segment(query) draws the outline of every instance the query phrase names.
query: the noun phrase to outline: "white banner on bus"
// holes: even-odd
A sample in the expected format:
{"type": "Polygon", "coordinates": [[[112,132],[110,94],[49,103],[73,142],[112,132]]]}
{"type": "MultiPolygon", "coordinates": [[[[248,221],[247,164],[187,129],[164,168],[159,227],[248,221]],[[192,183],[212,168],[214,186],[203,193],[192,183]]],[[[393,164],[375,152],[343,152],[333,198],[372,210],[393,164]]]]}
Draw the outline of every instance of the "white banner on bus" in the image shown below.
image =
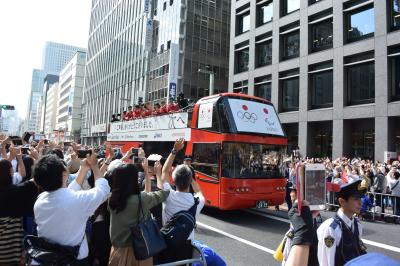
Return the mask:
{"type": "Polygon", "coordinates": [[[212,126],[213,105],[215,103],[207,103],[205,104],[201,104],[199,108],[198,123],[198,128],[211,128],[212,126]]]}
{"type": "Polygon", "coordinates": [[[284,135],[282,128],[277,115],[273,106],[267,104],[239,99],[228,99],[229,104],[231,108],[236,127],[239,132],[244,132],[261,133],[281,136],[285,136],[284,135]]]}
{"type": "Polygon", "coordinates": [[[167,115],[157,116],[139,119],[127,121],[117,122],[111,123],[110,129],[110,133],[115,134],[137,132],[163,130],[187,128],[188,122],[188,113],[184,112],[185,113],[172,113],[167,115]]]}
{"type": "Polygon", "coordinates": [[[107,137],[107,141],[136,141],[140,142],[147,141],[174,141],[180,138],[184,138],[187,142],[191,140],[191,128],[183,128],[181,129],[159,130],[153,132],[149,131],[139,132],[126,132],[110,133],[107,137]]]}

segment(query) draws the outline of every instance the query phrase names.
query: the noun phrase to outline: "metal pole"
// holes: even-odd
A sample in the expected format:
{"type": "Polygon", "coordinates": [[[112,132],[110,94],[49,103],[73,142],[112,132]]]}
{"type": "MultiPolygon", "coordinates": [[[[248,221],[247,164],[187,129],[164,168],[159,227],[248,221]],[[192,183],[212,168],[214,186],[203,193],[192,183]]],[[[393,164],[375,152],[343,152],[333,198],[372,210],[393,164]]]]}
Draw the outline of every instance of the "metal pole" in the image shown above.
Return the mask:
{"type": "Polygon", "coordinates": [[[214,72],[210,71],[209,73],[210,77],[209,84],[209,94],[210,96],[214,94],[214,72]]]}

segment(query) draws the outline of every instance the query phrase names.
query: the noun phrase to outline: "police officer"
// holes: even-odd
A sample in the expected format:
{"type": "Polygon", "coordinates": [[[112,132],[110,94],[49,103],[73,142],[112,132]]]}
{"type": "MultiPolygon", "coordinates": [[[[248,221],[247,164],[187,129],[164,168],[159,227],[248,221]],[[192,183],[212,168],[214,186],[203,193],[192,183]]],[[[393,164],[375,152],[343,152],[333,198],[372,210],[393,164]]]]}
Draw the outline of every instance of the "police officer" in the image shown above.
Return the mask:
{"type": "Polygon", "coordinates": [[[352,183],[342,185],[340,190],[337,194],[337,196],[340,207],[338,211],[334,217],[327,220],[321,224],[317,231],[318,241],[318,259],[320,266],[342,266],[352,259],[367,253],[366,252],[366,248],[362,242],[361,238],[362,234],[362,227],[359,221],[354,216],[354,214],[358,214],[361,209],[361,196],[362,192],[360,191],[361,179],[352,183]]]}

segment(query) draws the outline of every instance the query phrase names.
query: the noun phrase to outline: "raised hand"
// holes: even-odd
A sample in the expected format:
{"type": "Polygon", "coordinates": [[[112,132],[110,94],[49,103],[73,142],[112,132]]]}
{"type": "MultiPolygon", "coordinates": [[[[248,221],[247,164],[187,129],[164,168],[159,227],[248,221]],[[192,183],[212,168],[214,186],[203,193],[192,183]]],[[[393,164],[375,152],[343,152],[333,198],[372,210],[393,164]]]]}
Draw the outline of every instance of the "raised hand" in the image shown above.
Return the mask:
{"type": "Polygon", "coordinates": [[[142,165],[143,168],[146,175],[148,172],[148,162],[147,158],[143,158],[142,165]]]}
{"type": "Polygon", "coordinates": [[[154,165],[154,171],[156,175],[157,176],[161,176],[162,172],[162,167],[163,167],[160,161],[156,161],[154,165]]]}
{"type": "Polygon", "coordinates": [[[185,142],[184,138],[181,138],[175,141],[177,142],[174,143],[174,147],[173,149],[177,151],[178,151],[182,150],[185,144],[185,142]]]}

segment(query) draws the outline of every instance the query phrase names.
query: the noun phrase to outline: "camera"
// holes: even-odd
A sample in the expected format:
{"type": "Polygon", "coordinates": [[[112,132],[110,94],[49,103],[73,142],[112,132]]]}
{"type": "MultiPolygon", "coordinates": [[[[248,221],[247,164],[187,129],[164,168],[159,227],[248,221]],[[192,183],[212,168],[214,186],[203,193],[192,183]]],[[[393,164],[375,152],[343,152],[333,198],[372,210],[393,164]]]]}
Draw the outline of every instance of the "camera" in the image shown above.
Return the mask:
{"type": "Polygon", "coordinates": [[[23,144],[23,143],[22,139],[18,136],[10,136],[10,138],[12,142],[15,146],[22,146],[23,144]]]}
{"type": "Polygon", "coordinates": [[[28,155],[29,147],[21,147],[21,153],[25,155],[28,155]]]}
{"type": "Polygon", "coordinates": [[[87,157],[87,155],[91,155],[92,153],[92,151],[90,150],[78,150],[77,153],[79,159],[83,159],[87,157]]]}
{"type": "Polygon", "coordinates": [[[136,157],[137,157],[139,152],[139,148],[132,148],[131,151],[133,156],[136,157]]]}

